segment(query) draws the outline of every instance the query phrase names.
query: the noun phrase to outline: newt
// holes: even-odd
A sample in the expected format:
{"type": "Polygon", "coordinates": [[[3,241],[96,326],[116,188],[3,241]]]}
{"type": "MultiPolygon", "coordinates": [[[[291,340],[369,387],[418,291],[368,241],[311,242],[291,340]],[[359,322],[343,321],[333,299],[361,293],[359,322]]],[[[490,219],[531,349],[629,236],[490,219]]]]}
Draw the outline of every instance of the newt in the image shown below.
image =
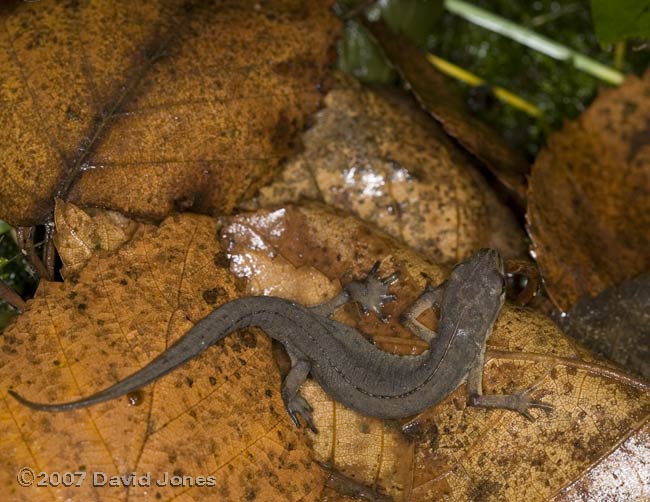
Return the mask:
{"type": "Polygon", "coordinates": [[[397,280],[397,272],[381,279],[378,275],[379,261],[363,280],[349,282],[335,298],[311,308],[279,297],[255,296],[236,299],[220,306],[204,318],[165,351],[140,370],[111,386],[90,396],[69,402],[49,404],[32,402],[10,390],[10,394],[21,403],[38,411],[66,411],[86,407],[128,394],[158,379],[200,354],[226,336],[243,328],[257,327],[284,346],[291,360],[291,368],[282,385],[281,395],[290,418],[300,428],[301,418],[313,431],[317,431],[312,419],[312,408],[298,391],[309,373],[333,399],[366,416],[391,419],[413,416],[439,402],[463,383],[467,382],[469,405],[513,410],[532,420],[529,409],[533,407],[551,410],[552,405],[531,399],[525,391],[508,395],[484,395],[482,391],[482,374],[486,344],[505,299],[505,278],[502,259],[495,249],[482,249],[465,262],[458,264],[445,282],[435,288],[430,285],[399,319],[403,325],[430,345],[422,354],[401,356],[377,348],[352,327],[330,318],[340,307],[349,302],[357,302],[365,312],[372,311],[381,316],[384,303],[396,299],[387,289],[397,280]],[[418,322],[418,316],[434,305],[440,310],[437,333],[418,322]]]}

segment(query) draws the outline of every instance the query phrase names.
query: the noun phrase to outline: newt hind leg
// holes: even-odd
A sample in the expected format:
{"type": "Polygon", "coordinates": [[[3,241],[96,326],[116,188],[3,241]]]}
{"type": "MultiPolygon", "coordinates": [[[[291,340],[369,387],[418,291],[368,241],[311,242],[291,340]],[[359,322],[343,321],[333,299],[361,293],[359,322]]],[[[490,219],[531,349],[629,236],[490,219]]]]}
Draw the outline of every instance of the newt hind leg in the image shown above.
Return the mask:
{"type": "Polygon", "coordinates": [[[299,389],[306,379],[311,369],[311,365],[308,361],[299,359],[295,360],[292,356],[292,366],[283,383],[281,394],[287,411],[290,417],[296,426],[300,427],[301,423],[298,417],[301,416],[305,424],[314,432],[318,432],[313,422],[312,415],[313,408],[309,404],[299,393],[299,389]]]}
{"type": "Polygon", "coordinates": [[[470,406],[490,408],[497,408],[513,410],[518,412],[529,420],[534,421],[535,419],[530,412],[530,408],[539,408],[549,412],[555,408],[550,404],[545,402],[532,399],[528,393],[527,389],[513,394],[495,395],[483,395],[482,377],[484,362],[484,354],[481,354],[473,368],[469,372],[467,381],[468,397],[468,402],[470,406]]]}

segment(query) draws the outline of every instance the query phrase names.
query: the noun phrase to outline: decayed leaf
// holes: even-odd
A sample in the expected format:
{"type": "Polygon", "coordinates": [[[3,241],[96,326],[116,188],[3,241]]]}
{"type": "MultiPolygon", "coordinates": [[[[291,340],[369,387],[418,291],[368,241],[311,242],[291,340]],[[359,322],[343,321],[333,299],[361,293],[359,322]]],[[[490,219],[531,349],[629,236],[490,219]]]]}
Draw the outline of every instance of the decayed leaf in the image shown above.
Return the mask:
{"type": "Polygon", "coordinates": [[[595,298],[584,297],[580,300],[562,317],[558,320],[565,332],[596,352],[626,368],[641,375],[650,380],[650,273],[645,273],[635,278],[628,280],[617,286],[608,288],[595,298]]]}
{"type": "Polygon", "coordinates": [[[587,470],[577,479],[566,486],[553,500],[560,502],[572,502],[585,499],[598,501],[613,500],[629,501],[644,500],[648,498],[649,488],[648,473],[650,469],[650,423],[644,421],[623,440],[611,452],[605,455],[591,468],[587,470]],[[638,466],[632,471],[629,466],[638,466]]]}
{"type": "Polygon", "coordinates": [[[210,213],[230,210],[245,194],[250,194],[273,175],[280,159],[294,149],[296,133],[302,129],[306,116],[316,108],[320,99],[319,87],[333,52],[329,50],[340,27],[327,2],[282,0],[267,2],[161,0],[149,2],[58,1],[14,2],[0,9],[0,193],[0,216],[15,225],[32,225],[50,219],[55,196],[86,205],[106,207],[139,217],[161,219],[175,208],[210,213]]]}
{"type": "Polygon", "coordinates": [[[606,288],[650,269],[650,125],[650,71],[643,77],[629,76],[620,88],[604,91],[581,117],[550,137],[546,148],[541,151],[532,170],[528,211],[529,231],[549,295],[560,309],[566,311],[583,295],[595,296],[606,288]]]}
{"type": "MultiPolygon", "coordinates": [[[[647,386],[606,367],[588,361],[548,318],[529,310],[505,306],[498,320],[489,344],[491,359],[483,373],[487,393],[503,393],[532,387],[532,395],[556,406],[550,415],[539,414],[536,422],[531,422],[512,412],[466,408],[465,388],[458,389],[438,405],[400,427],[412,440],[406,444],[398,424],[360,416],[331,401],[313,381],[302,388],[315,409],[315,419],[321,432],[313,437],[315,457],[369,485],[378,485],[398,501],[503,499],[508,500],[544,500],[562,492],[564,487],[585,477],[588,472],[614,456],[631,461],[618,466],[627,470],[618,482],[626,489],[650,489],[650,480],[643,478],[643,464],[638,462],[648,438],[642,430],[650,420],[650,394],[647,386]],[[629,438],[641,444],[639,453],[626,457],[623,444],[629,438]]],[[[401,347],[401,353],[422,351],[422,345],[395,323],[399,313],[421,292],[426,278],[437,285],[445,272],[352,218],[334,215],[318,205],[247,214],[233,217],[222,231],[229,243],[234,273],[251,279],[252,294],[272,290],[280,279],[286,291],[292,288],[287,272],[288,263],[301,272],[297,279],[306,287],[305,274],[319,270],[326,274],[325,285],[338,276],[344,283],[368,270],[374,260],[381,259],[381,272],[401,271],[400,281],[393,289],[399,298],[385,309],[393,318],[385,325],[372,316],[364,316],[352,305],[337,317],[355,325],[382,347],[401,347]]],[[[597,494],[601,486],[594,482],[588,488],[597,494]]],[[[310,295],[309,303],[319,301],[310,295]]]]}
{"type": "MultiPolygon", "coordinates": [[[[411,298],[418,294],[409,278],[424,271],[433,283],[441,282],[446,272],[441,267],[427,263],[421,256],[408,250],[354,217],[332,214],[324,206],[317,205],[305,208],[289,207],[271,211],[260,211],[226,219],[222,230],[231,258],[231,269],[237,276],[248,279],[248,293],[285,296],[309,305],[319,303],[333,297],[340,289],[340,284],[364,276],[374,261],[381,260],[381,273],[389,273],[396,269],[401,271],[401,290],[408,292],[411,298]]],[[[313,436],[314,455],[318,461],[329,464],[360,482],[397,497],[401,496],[405,479],[412,475],[414,444],[405,437],[394,423],[362,416],[331,400],[314,381],[307,381],[301,391],[314,408],[314,417],[320,433],[313,436]]],[[[408,344],[412,343],[412,337],[396,323],[383,324],[375,316],[363,316],[355,305],[337,312],[336,319],[361,327],[364,333],[408,344]]],[[[394,317],[404,302],[400,301],[386,305],[385,312],[394,317]]]]}
{"type": "Polygon", "coordinates": [[[261,189],[255,201],[265,207],[306,199],[319,200],[371,222],[438,262],[458,263],[482,247],[497,247],[506,258],[521,255],[527,250],[523,234],[509,209],[502,204],[466,156],[446,136],[439,126],[403,95],[381,90],[364,89],[355,81],[340,77],[325,99],[326,107],[317,114],[314,126],[303,135],[304,150],[288,162],[279,180],[261,189]]]}
{"type": "Polygon", "coordinates": [[[279,394],[280,377],[271,356],[269,338],[249,330],[230,337],[201,357],[141,391],[138,407],[123,398],[71,413],[38,413],[22,406],[5,393],[10,386],[30,398],[43,401],[62,401],[92,393],[138,370],[217,306],[238,295],[231,274],[221,266],[223,253],[215,237],[215,221],[206,217],[186,215],[167,220],[158,228],[140,224],[130,243],[124,244],[115,254],[95,253],[74,279],[62,284],[43,281],[24,315],[5,331],[0,359],[0,390],[3,402],[0,411],[0,490],[8,500],[139,500],[143,498],[191,500],[313,500],[323,485],[325,473],[310,461],[310,453],[293,424],[288,420],[279,394]],[[88,479],[79,487],[19,487],[15,476],[23,465],[38,471],[87,471],[88,479]],[[102,472],[110,476],[151,473],[152,486],[92,488],[92,472],[102,472]],[[216,476],[215,488],[157,486],[153,483],[165,475],[216,476]]]}
{"type": "Polygon", "coordinates": [[[493,129],[470,113],[466,103],[457,89],[453,87],[448,79],[436,70],[419,50],[402,35],[392,33],[388,27],[380,21],[366,24],[379,43],[387,57],[400,73],[424,108],[439,121],[445,130],[485,164],[504,186],[510,190],[521,201],[525,200],[526,183],[524,176],[529,167],[525,158],[511,149],[497,131],[493,129]]]}
{"type": "Polygon", "coordinates": [[[54,217],[56,232],[53,239],[59,255],[63,263],[60,273],[64,278],[81,270],[96,250],[104,250],[114,252],[123,244],[129,241],[138,227],[137,223],[116,212],[103,210],[95,211],[91,209],[85,211],[70,203],[56,199],[54,217]]]}
{"type": "MultiPolygon", "coordinates": [[[[616,454],[625,438],[634,437],[650,419],[650,395],[641,384],[614,371],[576,358],[574,346],[545,318],[522,308],[504,307],[491,340],[485,383],[488,393],[532,387],[533,396],[555,404],[556,410],[532,423],[512,412],[468,409],[463,387],[420,416],[403,423],[361,417],[329,399],[313,381],[303,389],[313,405],[320,434],[307,436],[294,428],[279,399],[280,377],[270,354],[268,337],[252,331],[231,336],[197,359],[142,390],[136,407],[123,398],[73,412],[50,414],[28,410],[5,394],[9,386],[31,399],[59,402],[103,388],[141,367],[216,306],[239,295],[236,280],[224,267],[230,254],[232,272],[250,280],[246,293],[272,292],[310,305],[332,297],[345,282],[362,276],[376,259],[381,260],[381,272],[401,271],[400,281],[392,287],[399,299],[386,307],[391,322],[383,323],[373,316],[363,316],[355,305],[342,309],[337,318],[353,324],[384,347],[398,346],[416,353],[423,347],[396,322],[400,312],[420,293],[426,280],[439,284],[447,271],[353,217],[338,215],[318,205],[256,212],[220,220],[220,233],[224,246],[217,244],[214,219],[189,215],[167,219],[159,228],[143,225],[113,254],[101,250],[66,284],[44,282],[28,310],[6,331],[0,358],[0,435],[0,485],[14,500],[89,499],[98,494],[104,500],[130,500],[160,494],[159,499],[210,500],[318,500],[324,492],[325,473],[314,458],[402,501],[481,498],[540,499],[554,494],[598,465],[599,459],[616,454]],[[24,464],[43,471],[84,470],[113,474],[174,472],[194,476],[215,474],[217,487],[102,488],[91,495],[89,485],[40,489],[17,487],[16,472],[24,464]]],[[[625,468],[642,480],[638,457],[625,468]]]]}

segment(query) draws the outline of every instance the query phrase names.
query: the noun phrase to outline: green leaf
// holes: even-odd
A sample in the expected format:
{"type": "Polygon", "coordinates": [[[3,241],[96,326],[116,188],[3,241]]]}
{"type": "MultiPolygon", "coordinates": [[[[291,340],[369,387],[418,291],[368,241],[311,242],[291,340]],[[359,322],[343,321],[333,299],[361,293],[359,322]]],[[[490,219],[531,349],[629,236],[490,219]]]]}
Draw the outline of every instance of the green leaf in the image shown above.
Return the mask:
{"type": "Polygon", "coordinates": [[[436,23],[440,17],[443,11],[444,3],[442,0],[384,0],[380,2],[382,17],[386,23],[394,32],[403,34],[416,44],[422,46],[426,44],[428,37],[434,29],[436,23]]]}
{"type": "MultiPolygon", "coordinates": [[[[388,83],[394,81],[396,77],[396,73],[388,63],[374,40],[360,24],[354,21],[349,21],[346,26],[343,37],[339,45],[339,68],[344,71],[353,75],[363,82],[382,83],[388,83]]],[[[435,25],[443,11],[443,0],[382,0],[368,10],[368,16],[374,18],[381,16],[393,31],[401,33],[418,45],[425,46],[429,35],[434,31],[435,25]]],[[[350,0],[341,0],[345,12],[357,7],[358,2],[350,0]]]]}
{"type": "Polygon", "coordinates": [[[363,82],[388,83],[394,81],[396,73],[386,61],[381,51],[365,28],[354,21],[350,21],[346,25],[343,36],[338,48],[339,54],[338,64],[340,69],[345,72],[353,75],[363,82]]]}
{"type": "Polygon", "coordinates": [[[596,33],[602,45],[608,45],[620,40],[633,37],[650,38],[650,0],[591,0],[591,9],[596,33]]]}
{"type": "Polygon", "coordinates": [[[0,305],[0,334],[7,325],[11,320],[11,319],[17,315],[17,312],[6,305],[0,305]]]}

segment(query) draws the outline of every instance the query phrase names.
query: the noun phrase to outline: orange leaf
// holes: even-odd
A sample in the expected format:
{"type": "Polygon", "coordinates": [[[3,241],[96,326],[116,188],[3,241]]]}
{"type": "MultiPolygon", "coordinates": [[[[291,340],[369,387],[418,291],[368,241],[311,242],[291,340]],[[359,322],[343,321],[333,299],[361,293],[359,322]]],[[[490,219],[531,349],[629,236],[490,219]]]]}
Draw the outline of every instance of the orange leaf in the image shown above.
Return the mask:
{"type": "Polygon", "coordinates": [[[552,135],[535,162],[530,180],[528,213],[529,231],[549,295],[560,309],[566,311],[583,295],[594,296],[610,286],[650,269],[650,121],[650,70],[643,77],[629,76],[619,88],[604,91],[578,120],[566,124],[562,130],[552,135]]]}
{"type": "Polygon", "coordinates": [[[180,0],[116,3],[97,1],[84,2],[62,1],[5,3],[1,10],[0,51],[0,215],[14,225],[29,226],[50,220],[55,196],[87,206],[100,206],[143,218],[161,219],[176,209],[212,213],[228,211],[245,195],[250,195],[274,174],[280,160],[296,147],[296,137],[307,117],[320,104],[319,86],[325,78],[339,24],[326,2],[311,0],[306,3],[277,0],[265,3],[232,1],[216,3],[180,0]]]}
{"type": "Polygon", "coordinates": [[[312,381],[303,388],[313,407],[319,435],[297,431],[286,414],[279,395],[280,376],[271,356],[269,339],[258,331],[245,330],[208,349],[203,355],[139,391],[135,406],[125,397],[73,412],[43,413],[24,408],[5,393],[10,386],[30,399],[52,402],[87,395],[125,377],[164,350],[197,321],[225,301],[239,296],[238,285],[247,278],[249,293],[268,292],[310,305],[332,297],[342,284],[361,276],[375,260],[381,260],[381,273],[400,270],[400,281],[391,287],[398,299],[385,309],[391,320],[384,324],[373,315],[363,315],[354,304],[341,310],[336,317],[355,326],[371,340],[400,340],[402,348],[416,339],[397,322],[401,312],[418,296],[427,280],[438,285],[448,272],[354,217],[333,213],[320,205],[259,211],[219,220],[221,245],[215,237],[216,221],[191,214],[166,219],[159,228],[140,224],[130,240],[114,251],[97,250],[79,271],[62,284],[43,281],[35,299],[4,334],[0,362],[0,433],[4,439],[0,444],[0,486],[15,500],[87,499],[94,498],[123,500],[160,494],[160,499],[218,500],[316,500],[331,493],[325,487],[326,474],[315,459],[399,501],[493,498],[513,500],[550,498],[615,456],[633,476],[621,481],[624,489],[644,487],[639,455],[643,455],[644,435],[639,435],[650,419],[650,393],[647,385],[599,363],[563,335],[549,319],[528,309],[505,306],[490,338],[484,381],[487,394],[529,389],[534,397],[555,404],[555,410],[531,422],[511,411],[468,408],[464,386],[418,416],[397,423],[361,416],[334,402],[312,381]],[[39,471],[96,471],[113,475],[151,472],[155,480],[165,474],[216,476],[216,487],[98,487],[19,487],[15,477],[23,465],[39,471]],[[638,454],[625,457],[623,447],[631,437],[639,445],[638,454]],[[230,257],[232,272],[224,268],[230,257]]]}

